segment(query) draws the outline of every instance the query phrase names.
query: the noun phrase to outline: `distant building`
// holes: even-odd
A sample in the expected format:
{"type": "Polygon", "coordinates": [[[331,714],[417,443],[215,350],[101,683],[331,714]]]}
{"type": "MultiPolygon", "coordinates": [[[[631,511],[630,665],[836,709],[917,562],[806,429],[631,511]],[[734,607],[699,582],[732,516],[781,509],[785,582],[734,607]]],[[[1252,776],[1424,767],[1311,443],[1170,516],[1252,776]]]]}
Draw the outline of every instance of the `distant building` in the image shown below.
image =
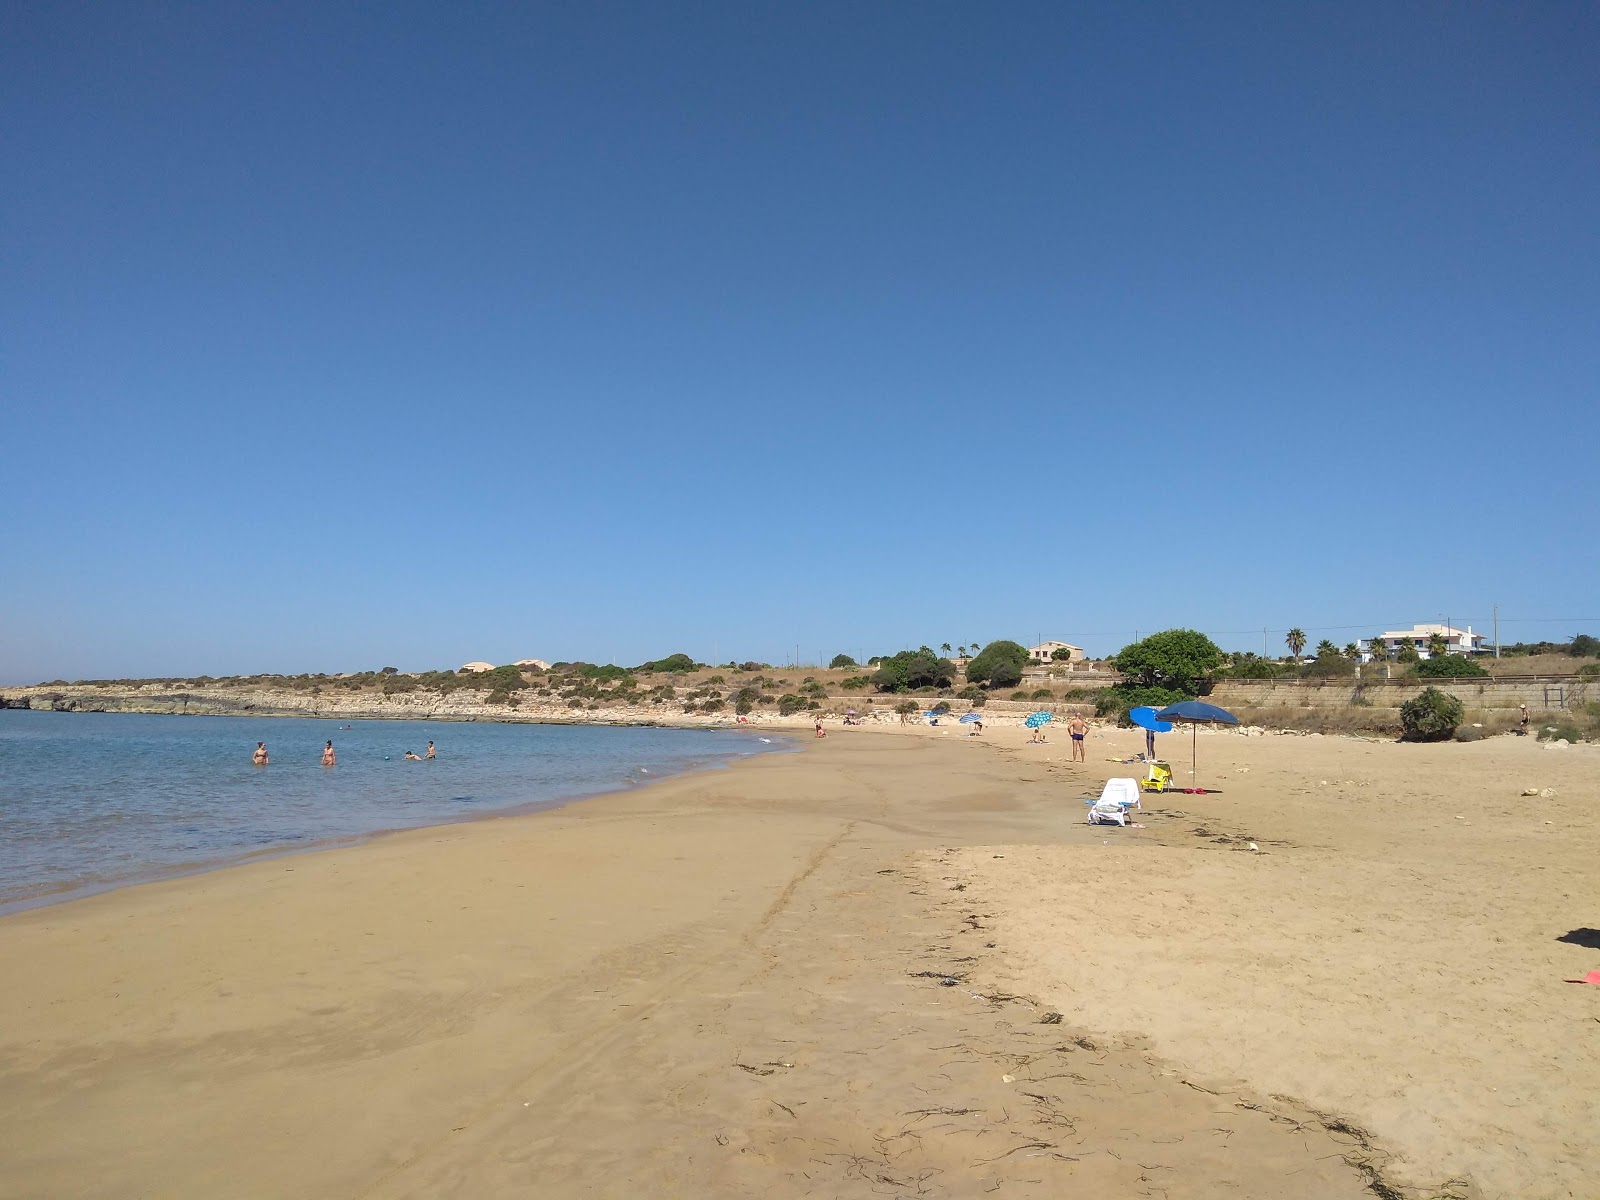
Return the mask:
{"type": "Polygon", "coordinates": [[[1408,630],[1385,632],[1375,639],[1363,639],[1358,642],[1361,661],[1367,662],[1376,657],[1393,658],[1403,647],[1410,645],[1423,659],[1430,658],[1429,644],[1434,634],[1442,635],[1446,639],[1447,653],[1465,655],[1480,653],[1486,649],[1486,636],[1473,632],[1470,626],[1463,630],[1451,626],[1438,624],[1419,624],[1408,630]]]}
{"type": "Polygon", "coordinates": [[[1085,655],[1083,648],[1057,641],[1045,641],[1029,649],[1030,660],[1036,664],[1047,664],[1056,660],[1055,655],[1057,650],[1064,650],[1070,652],[1064,661],[1079,662],[1084,661],[1085,655]]]}
{"type": "Polygon", "coordinates": [[[494,670],[494,665],[487,662],[476,661],[469,662],[460,667],[458,673],[480,673],[494,670]]]}
{"type": "Polygon", "coordinates": [[[550,664],[543,660],[535,658],[527,658],[529,659],[517,660],[514,665],[521,667],[530,668],[534,670],[543,672],[550,670],[550,664]]]}

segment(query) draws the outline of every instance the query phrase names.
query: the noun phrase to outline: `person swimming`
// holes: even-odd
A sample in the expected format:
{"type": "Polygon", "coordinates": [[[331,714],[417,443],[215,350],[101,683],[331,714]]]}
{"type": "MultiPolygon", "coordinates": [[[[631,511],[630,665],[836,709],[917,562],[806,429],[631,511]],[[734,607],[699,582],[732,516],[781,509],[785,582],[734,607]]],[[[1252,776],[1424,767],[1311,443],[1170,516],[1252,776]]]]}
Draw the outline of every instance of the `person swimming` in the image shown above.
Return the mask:
{"type": "Polygon", "coordinates": [[[267,749],[264,742],[259,742],[255,750],[252,757],[253,764],[257,766],[264,766],[269,764],[269,757],[267,749]]]}
{"type": "Polygon", "coordinates": [[[336,765],[336,755],[332,741],[328,740],[322,753],[322,757],[321,762],[324,767],[331,767],[336,765]]]}
{"type": "Polygon", "coordinates": [[[424,761],[421,757],[411,750],[407,750],[403,756],[406,761],[424,761]]]}

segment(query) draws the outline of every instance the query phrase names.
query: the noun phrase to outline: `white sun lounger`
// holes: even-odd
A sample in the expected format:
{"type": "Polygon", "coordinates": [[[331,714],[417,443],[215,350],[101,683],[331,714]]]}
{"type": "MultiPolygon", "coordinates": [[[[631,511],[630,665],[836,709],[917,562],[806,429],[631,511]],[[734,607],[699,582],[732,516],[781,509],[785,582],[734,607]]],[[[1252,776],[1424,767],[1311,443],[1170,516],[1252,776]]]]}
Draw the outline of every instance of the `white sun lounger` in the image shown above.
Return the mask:
{"type": "Polygon", "coordinates": [[[1137,781],[1130,778],[1114,778],[1107,781],[1099,799],[1085,802],[1090,805],[1087,821],[1091,824],[1111,824],[1124,825],[1128,824],[1127,809],[1134,808],[1143,810],[1137,781]]]}

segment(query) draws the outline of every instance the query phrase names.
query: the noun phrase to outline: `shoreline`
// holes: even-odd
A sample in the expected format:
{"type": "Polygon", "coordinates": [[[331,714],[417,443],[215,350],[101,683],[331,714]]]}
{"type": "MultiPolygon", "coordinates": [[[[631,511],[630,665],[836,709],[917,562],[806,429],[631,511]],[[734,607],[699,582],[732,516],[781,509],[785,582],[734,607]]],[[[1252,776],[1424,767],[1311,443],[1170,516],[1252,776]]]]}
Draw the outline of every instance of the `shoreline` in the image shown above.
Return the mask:
{"type": "MultiPolygon", "coordinates": [[[[150,884],[195,877],[265,861],[350,848],[396,834],[513,817],[527,816],[606,796],[632,792],[699,773],[721,771],[739,762],[769,754],[793,753],[804,747],[797,738],[785,736],[783,744],[714,762],[696,763],[642,783],[618,782],[592,790],[564,794],[544,800],[522,801],[499,808],[467,812],[441,820],[428,820],[419,824],[387,826],[354,834],[328,836],[309,841],[236,852],[193,862],[162,867],[142,868],[115,879],[73,883],[12,900],[0,899],[0,917],[47,908],[150,884]]],[[[98,715],[218,715],[222,714],[114,714],[98,715]]],[[[384,718],[346,718],[350,720],[380,720],[384,718]]],[[[616,728],[633,728],[637,725],[620,725],[616,728]]]]}

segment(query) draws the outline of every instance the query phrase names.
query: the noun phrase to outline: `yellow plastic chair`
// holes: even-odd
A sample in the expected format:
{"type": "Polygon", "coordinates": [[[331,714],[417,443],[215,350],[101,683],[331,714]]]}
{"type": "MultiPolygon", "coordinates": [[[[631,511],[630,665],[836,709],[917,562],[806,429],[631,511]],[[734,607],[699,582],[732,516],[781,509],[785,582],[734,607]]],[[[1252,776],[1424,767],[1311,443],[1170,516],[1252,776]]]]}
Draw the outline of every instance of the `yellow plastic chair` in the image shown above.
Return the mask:
{"type": "Polygon", "coordinates": [[[1172,769],[1168,763],[1158,760],[1149,762],[1146,778],[1139,783],[1141,791],[1151,793],[1161,793],[1172,787],[1172,769]]]}

